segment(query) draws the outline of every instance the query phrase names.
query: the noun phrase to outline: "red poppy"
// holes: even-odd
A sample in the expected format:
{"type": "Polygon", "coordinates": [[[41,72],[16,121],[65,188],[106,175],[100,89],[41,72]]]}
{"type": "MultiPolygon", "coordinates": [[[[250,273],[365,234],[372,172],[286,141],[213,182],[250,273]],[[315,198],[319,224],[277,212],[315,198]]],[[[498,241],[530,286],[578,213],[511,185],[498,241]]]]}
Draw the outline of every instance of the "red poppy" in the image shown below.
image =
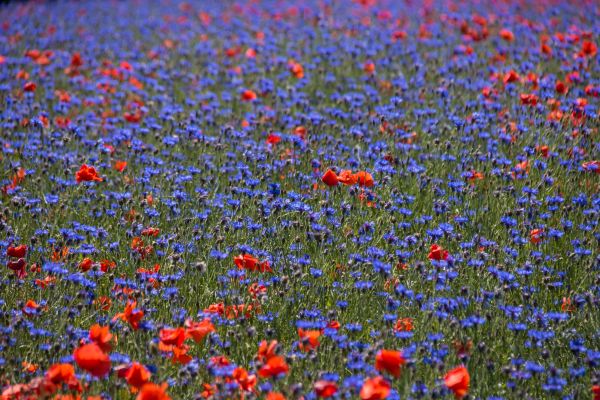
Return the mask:
{"type": "Polygon", "coordinates": [[[333,186],[337,186],[338,184],[338,178],[336,174],[330,169],[328,169],[322,177],[321,179],[323,183],[324,183],[328,186],[332,187],[333,186]]]}
{"type": "Polygon", "coordinates": [[[280,356],[274,356],[269,358],[265,364],[259,369],[258,373],[260,377],[266,378],[278,376],[289,372],[289,367],[284,358],[280,356]]]}
{"type": "Polygon", "coordinates": [[[319,338],[321,335],[321,330],[304,330],[298,327],[298,334],[300,339],[299,344],[299,348],[304,351],[308,351],[316,349],[320,345],[319,338]]]}
{"type": "Polygon", "coordinates": [[[597,173],[595,174],[600,174],[600,161],[589,161],[591,162],[586,162],[582,163],[582,168],[586,171],[591,171],[597,173]]]}
{"type": "Polygon", "coordinates": [[[148,227],[141,231],[141,235],[144,236],[149,236],[156,237],[159,235],[160,231],[158,228],[150,227],[148,227]]]}
{"type": "Polygon", "coordinates": [[[355,174],[355,178],[359,186],[370,187],[374,186],[374,181],[372,175],[369,173],[364,171],[360,171],[355,174]]]}
{"type": "Polygon", "coordinates": [[[521,104],[526,105],[534,106],[538,104],[539,98],[538,96],[534,94],[522,93],[521,95],[520,93],[520,98],[521,104]]]}
{"type": "Polygon", "coordinates": [[[352,185],[356,184],[358,180],[356,175],[354,174],[349,170],[343,170],[337,177],[338,181],[346,185],[352,185]]]}
{"type": "Polygon", "coordinates": [[[318,380],[314,385],[314,390],[317,397],[322,398],[328,398],[334,395],[338,391],[338,387],[334,381],[318,380]]]}
{"type": "Polygon", "coordinates": [[[238,256],[234,258],[234,262],[238,269],[245,269],[250,271],[269,272],[273,272],[268,261],[259,262],[259,260],[251,255],[246,253],[238,256]]]}
{"type": "Polygon", "coordinates": [[[363,65],[363,69],[366,74],[371,75],[375,72],[375,65],[373,62],[369,61],[363,65]]]}
{"type": "Polygon", "coordinates": [[[143,365],[137,362],[133,362],[125,371],[124,377],[129,385],[137,389],[141,388],[144,385],[149,382],[151,375],[150,371],[143,365]]]}
{"type": "Polygon", "coordinates": [[[35,92],[37,86],[34,82],[28,81],[30,82],[25,83],[23,87],[23,90],[26,92],[35,92]]]}
{"type": "Polygon", "coordinates": [[[268,392],[266,396],[266,400],[286,400],[285,396],[282,394],[278,392],[268,392]]]}
{"type": "Polygon", "coordinates": [[[470,380],[469,374],[467,370],[464,366],[460,366],[450,371],[445,375],[444,380],[446,387],[452,391],[457,399],[463,398],[468,392],[470,380]]]}
{"type": "Polygon", "coordinates": [[[145,383],[142,387],[135,400],[171,400],[170,396],[166,392],[166,388],[168,387],[167,383],[162,383],[164,384],[159,385],[152,383],[145,383]]]}
{"type": "Polygon", "coordinates": [[[186,336],[193,339],[197,343],[201,342],[206,336],[212,332],[215,332],[215,328],[210,319],[207,318],[202,321],[198,322],[194,322],[190,320],[186,321],[185,325],[186,327],[186,336]]]}
{"type": "Polygon", "coordinates": [[[161,344],[167,345],[168,346],[172,346],[181,347],[184,342],[186,337],[186,333],[184,328],[179,327],[174,329],[170,328],[165,328],[160,330],[159,336],[161,344]]]}
{"type": "Polygon", "coordinates": [[[102,377],[108,374],[110,370],[111,364],[109,356],[95,343],[90,343],[82,346],[75,350],[74,354],[74,358],[78,366],[96,377],[102,377]]]}
{"type": "Polygon", "coordinates": [[[413,319],[411,318],[401,318],[396,321],[396,323],[394,329],[397,332],[405,332],[403,331],[409,332],[413,330],[413,319]]]}
{"type": "Polygon", "coordinates": [[[89,335],[89,339],[95,343],[105,352],[109,352],[112,347],[113,335],[111,334],[108,326],[100,326],[99,324],[95,324],[90,328],[89,335]]]}
{"type": "Polygon", "coordinates": [[[76,181],[79,183],[85,181],[97,181],[99,182],[104,180],[100,177],[99,177],[97,172],[94,167],[88,166],[84,163],[76,173],[76,181]]]}
{"type": "Polygon", "coordinates": [[[586,56],[592,58],[596,56],[597,52],[597,46],[594,42],[585,40],[587,41],[582,41],[582,45],[581,50],[579,54],[581,56],[586,56]]]}
{"type": "Polygon", "coordinates": [[[307,131],[305,127],[303,126],[297,126],[294,130],[293,134],[299,137],[303,140],[305,140],[307,131]]]}
{"type": "Polygon", "coordinates": [[[21,244],[23,245],[16,246],[16,247],[11,245],[8,247],[6,255],[10,257],[21,258],[25,257],[28,248],[27,245],[21,244]]]}
{"type": "Polygon", "coordinates": [[[593,395],[593,400],[600,400],[600,385],[593,385],[591,390],[593,395]]]}
{"type": "Polygon", "coordinates": [[[45,378],[49,381],[56,385],[67,384],[70,389],[80,391],[82,390],[81,385],[76,377],[74,368],[71,364],[63,363],[61,364],[55,364],[50,367],[45,374],[45,378]]]}
{"type": "Polygon", "coordinates": [[[511,30],[505,29],[501,29],[499,33],[500,37],[504,40],[510,42],[512,42],[514,39],[514,35],[511,30]]]}
{"type": "Polygon", "coordinates": [[[116,171],[121,172],[125,171],[124,170],[127,166],[127,161],[116,161],[113,167],[116,171]]]}
{"type": "Polygon", "coordinates": [[[569,89],[567,85],[563,82],[561,81],[557,81],[555,85],[555,89],[557,93],[562,94],[567,94],[567,93],[569,89]]]}
{"type": "Polygon", "coordinates": [[[290,72],[298,79],[302,79],[304,76],[304,70],[302,65],[292,60],[288,63],[290,72]]]}
{"type": "Polygon", "coordinates": [[[247,89],[248,90],[244,90],[241,95],[241,100],[245,102],[247,102],[254,101],[256,98],[257,100],[257,95],[254,91],[247,89]]]}
{"type": "Polygon", "coordinates": [[[518,81],[520,78],[519,74],[514,71],[515,70],[511,70],[505,74],[503,79],[503,83],[506,84],[518,81]]]}
{"type": "Polygon", "coordinates": [[[363,400],[381,400],[385,399],[389,396],[391,387],[389,383],[381,376],[366,379],[360,391],[360,398],[363,400]]]}
{"type": "Polygon", "coordinates": [[[376,359],[375,367],[379,372],[385,371],[397,378],[399,377],[401,372],[401,368],[406,362],[401,352],[392,350],[387,350],[383,349],[377,354],[376,359]]]}
{"type": "Polygon", "coordinates": [[[274,340],[268,342],[264,340],[259,344],[259,347],[257,355],[257,359],[262,362],[264,362],[269,359],[277,355],[277,351],[278,341],[274,340]]]}
{"type": "Polygon", "coordinates": [[[27,264],[24,258],[19,258],[18,260],[14,261],[8,261],[7,263],[7,267],[13,271],[15,272],[16,276],[20,279],[22,279],[27,276],[26,268],[27,264]]]}
{"type": "Polygon", "coordinates": [[[267,138],[266,143],[270,145],[274,145],[280,142],[281,141],[281,137],[277,135],[273,134],[270,134],[267,138]]]}
{"type": "Polygon", "coordinates": [[[427,257],[431,260],[436,260],[438,261],[443,260],[447,260],[449,256],[449,252],[440,246],[436,244],[432,244],[430,247],[430,251],[427,257]]]}
{"type": "Polygon", "coordinates": [[[257,382],[256,375],[252,374],[251,376],[243,367],[237,367],[233,372],[232,377],[238,384],[242,390],[247,391],[252,391],[257,382]]]}
{"type": "Polygon", "coordinates": [[[536,149],[542,156],[542,157],[547,158],[549,157],[549,147],[545,145],[541,146],[537,146],[536,149]]]}
{"type": "Polygon", "coordinates": [[[118,313],[113,319],[113,321],[120,319],[129,323],[131,327],[135,330],[137,330],[139,326],[139,322],[140,322],[144,315],[144,310],[138,310],[135,308],[137,303],[128,301],[123,313],[118,313]]]}
{"type": "Polygon", "coordinates": [[[537,244],[541,242],[542,241],[543,231],[544,233],[543,229],[534,229],[530,231],[530,242],[534,244],[537,244]]]}

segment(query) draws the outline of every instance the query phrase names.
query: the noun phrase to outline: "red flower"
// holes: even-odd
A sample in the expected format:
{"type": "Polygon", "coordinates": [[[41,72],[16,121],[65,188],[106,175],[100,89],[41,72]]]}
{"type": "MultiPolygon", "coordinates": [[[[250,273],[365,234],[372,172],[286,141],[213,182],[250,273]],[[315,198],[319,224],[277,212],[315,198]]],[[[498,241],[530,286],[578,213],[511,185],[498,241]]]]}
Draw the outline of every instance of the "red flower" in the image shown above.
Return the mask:
{"type": "Polygon", "coordinates": [[[271,268],[268,261],[259,262],[258,259],[249,254],[244,254],[238,256],[234,258],[234,262],[238,269],[245,269],[251,271],[268,272],[272,272],[271,268]]]}
{"type": "Polygon", "coordinates": [[[251,376],[243,367],[237,367],[233,372],[232,376],[236,381],[242,390],[247,391],[252,391],[257,382],[256,375],[252,374],[251,376]]]}
{"type": "Polygon", "coordinates": [[[281,137],[277,135],[273,134],[270,134],[267,138],[266,143],[270,145],[274,145],[280,142],[281,141],[281,137]]]}
{"type": "Polygon", "coordinates": [[[254,101],[256,98],[257,100],[257,95],[254,91],[250,90],[246,89],[248,90],[244,90],[241,95],[241,100],[245,102],[247,102],[254,101]]]}
{"type": "Polygon", "coordinates": [[[372,75],[375,71],[375,65],[373,62],[369,61],[363,65],[363,69],[366,74],[368,75],[372,75]]]}
{"type": "Polygon", "coordinates": [[[116,171],[121,172],[126,168],[128,163],[125,161],[116,161],[113,167],[116,171]]]}
{"type": "Polygon", "coordinates": [[[35,92],[37,86],[34,82],[28,81],[30,82],[25,83],[23,87],[23,90],[26,92],[35,92]]]}
{"type": "Polygon", "coordinates": [[[12,246],[12,245],[8,247],[6,255],[10,257],[21,258],[25,257],[25,256],[27,252],[27,245],[21,244],[23,245],[15,246],[17,247],[12,246]]]}
{"type": "Polygon", "coordinates": [[[511,70],[507,73],[506,73],[503,79],[503,83],[506,84],[514,82],[519,80],[520,78],[520,76],[513,70],[511,70]]]}
{"type": "Polygon", "coordinates": [[[135,302],[128,302],[123,312],[116,315],[113,319],[113,321],[120,319],[124,321],[127,321],[134,330],[137,330],[139,326],[139,322],[140,322],[144,315],[144,310],[138,310],[135,308],[137,303],[135,302]]]}
{"type": "Polygon", "coordinates": [[[197,343],[201,342],[210,332],[215,332],[215,328],[210,319],[207,318],[200,322],[186,321],[186,336],[191,338],[197,343]]]}
{"type": "Polygon", "coordinates": [[[514,40],[514,35],[511,30],[506,29],[502,29],[499,33],[500,37],[506,41],[511,42],[514,40]]]}
{"type": "Polygon", "coordinates": [[[591,391],[592,389],[593,399],[594,400],[600,400],[600,385],[593,385],[591,391]]]}
{"type": "Polygon", "coordinates": [[[323,380],[318,380],[314,385],[314,390],[316,395],[321,398],[328,398],[334,395],[338,390],[338,388],[335,382],[323,380]]]}
{"type": "Polygon", "coordinates": [[[338,184],[338,178],[336,174],[330,169],[329,168],[321,178],[322,182],[331,187],[333,186],[337,186],[338,184]]]}
{"type": "Polygon", "coordinates": [[[530,231],[530,242],[534,244],[537,244],[541,242],[542,241],[543,231],[544,233],[543,229],[534,229],[530,231]]]}
{"type": "Polygon", "coordinates": [[[174,329],[168,328],[162,329],[159,334],[160,341],[163,345],[181,347],[186,337],[186,333],[184,328],[179,327],[174,329]]]}
{"type": "Polygon", "coordinates": [[[315,349],[320,345],[319,338],[322,332],[318,330],[304,330],[298,327],[298,334],[300,339],[299,344],[299,348],[304,351],[309,351],[315,349]]]}
{"type": "Polygon", "coordinates": [[[359,186],[371,187],[374,185],[374,181],[372,175],[369,173],[364,171],[360,171],[355,174],[355,176],[356,180],[359,186]]]}
{"type": "Polygon", "coordinates": [[[94,167],[88,166],[84,163],[77,172],[76,175],[76,181],[79,183],[85,181],[97,181],[99,182],[104,180],[102,178],[98,176],[97,172],[94,167]]]}
{"type": "Polygon", "coordinates": [[[468,392],[470,380],[469,374],[467,370],[464,366],[460,366],[452,370],[447,373],[444,378],[445,385],[454,393],[456,398],[459,399],[463,398],[468,392]]]}
{"type": "Polygon", "coordinates": [[[600,161],[592,161],[588,162],[584,162],[582,165],[582,168],[587,171],[592,171],[596,173],[596,174],[600,174],[600,161]]]}
{"type": "Polygon", "coordinates": [[[267,392],[266,400],[286,400],[285,396],[278,392],[269,392],[268,394],[267,392]]]}
{"type": "Polygon", "coordinates": [[[265,364],[259,369],[258,373],[260,377],[267,378],[289,373],[289,367],[282,356],[274,356],[269,358],[265,364]]]}
{"type": "Polygon", "coordinates": [[[161,386],[153,383],[145,383],[142,387],[137,397],[136,396],[136,400],[171,400],[170,396],[166,393],[166,389],[168,385],[164,382],[161,386]]]}
{"type": "Polygon", "coordinates": [[[259,361],[264,362],[269,359],[276,356],[276,354],[278,343],[277,339],[270,342],[263,340],[259,345],[258,353],[257,354],[257,358],[259,361]]]}
{"type": "Polygon", "coordinates": [[[390,385],[381,375],[376,377],[366,379],[361,389],[360,394],[360,398],[363,400],[381,400],[385,399],[389,396],[390,390],[390,385]]]}
{"type": "Polygon", "coordinates": [[[15,272],[16,276],[20,279],[22,279],[27,276],[27,273],[25,269],[27,265],[27,264],[24,258],[20,258],[16,261],[8,261],[7,263],[7,267],[13,271],[15,272]]]}
{"type": "Polygon", "coordinates": [[[436,244],[432,244],[430,248],[430,253],[429,251],[428,258],[431,260],[438,260],[436,261],[444,260],[444,261],[448,259],[449,255],[448,251],[444,249],[440,246],[436,244]]]}
{"type": "Polygon", "coordinates": [[[137,389],[138,389],[145,385],[150,380],[151,374],[149,370],[143,365],[137,362],[134,362],[126,369],[124,377],[129,385],[137,389]]]}
{"type": "Polygon", "coordinates": [[[356,175],[354,174],[349,170],[343,170],[337,177],[339,182],[340,182],[346,185],[352,185],[356,184],[358,180],[356,175]]]}
{"type": "Polygon", "coordinates": [[[111,364],[109,356],[95,343],[90,343],[82,346],[75,350],[74,354],[74,358],[78,366],[96,377],[102,377],[108,374],[110,370],[111,364]]]}
{"type": "Polygon", "coordinates": [[[75,375],[75,368],[70,364],[65,363],[61,364],[55,364],[50,367],[45,374],[45,378],[49,381],[56,385],[60,385],[66,383],[70,389],[74,390],[81,391],[81,386],[75,375]]]}
{"type": "Polygon", "coordinates": [[[95,324],[90,328],[89,335],[89,339],[95,343],[105,352],[109,352],[112,347],[111,343],[113,339],[113,335],[111,334],[108,326],[100,326],[99,324],[95,324]]]}
{"type": "Polygon", "coordinates": [[[401,352],[392,350],[382,350],[377,354],[376,359],[375,367],[379,372],[385,371],[397,378],[399,377],[401,372],[401,368],[406,362],[401,352]]]}

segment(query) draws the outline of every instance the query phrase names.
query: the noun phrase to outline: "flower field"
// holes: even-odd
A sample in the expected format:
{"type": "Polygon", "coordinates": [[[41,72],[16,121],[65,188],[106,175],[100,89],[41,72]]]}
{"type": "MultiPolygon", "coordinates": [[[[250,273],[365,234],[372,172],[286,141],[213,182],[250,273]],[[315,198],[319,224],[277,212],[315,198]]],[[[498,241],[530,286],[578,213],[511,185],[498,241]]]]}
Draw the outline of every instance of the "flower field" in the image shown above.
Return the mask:
{"type": "Polygon", "coordinates": [[[175,0],[125,1],[22,1],[0,5],[0,399],[271,399],[600,399],[600,5],[595,1],[315,0],[256,0],[181,2],[175,0]]]}

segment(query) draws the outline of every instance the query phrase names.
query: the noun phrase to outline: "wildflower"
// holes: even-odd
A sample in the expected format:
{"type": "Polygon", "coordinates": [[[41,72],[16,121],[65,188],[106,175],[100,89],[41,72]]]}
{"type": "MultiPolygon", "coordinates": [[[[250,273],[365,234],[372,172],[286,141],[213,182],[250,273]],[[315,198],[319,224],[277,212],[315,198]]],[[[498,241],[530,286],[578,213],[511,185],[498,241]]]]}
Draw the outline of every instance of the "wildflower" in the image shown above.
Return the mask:
{"type": "Polygon", "coordinates": [[[123,172],[125,168],[126,168],[128,163],[125,161],[116,161],[114,164],[113,168],[117,171],[119,172],[123,172]]]}
{"type": "Polygon", "coordinates": [[[166,382],[160,385],[149,382],[143,385],[140,390],[135,400],[171,400],[170,396],[167,394],[166,390],[168,386],[166,382]]]}
{"type": "Polygon", "coordinates": [[[76,180],[78,183],[86,181],[95,181],[100,182],[104,180],[100,177],[99,177],[97,172],[95,168],[87,165],[83,164],[77,172],[76,175],[76,180]]]}
{"type": "Polygon", "coordinates": [[[318,398],[328,398],[333,396],[338,391],[338,387],[335,382],[331,381],[323,380],[318,380],[313,386],[314,391],[318,398]]]}
{"type": "Polygon", "coordinates": [[[234,262],[238,269],[245,269],[250,271],[269,272],[273,272],[270,266],[268,261],[259,262],[259,260],[249,254],[243,254],[234,258],[234,262]]]}
{"type": "Polygon", "coordinates": [[[187,320],[185,326],[185,332],[186,336],[192,338],[196,343],[200,343],[206,336],[212,332],[215,332],[215,328],[210,319],[205,319],[199,322],[194,322],[190,320],[187,320]]]}
{"type": "Polygon", "coordinates": [[[397,378],[399,377],[401,372],[401,368],[406,362],[401,352],[392,350],[382,350],[377,354],[376,359],[375,367],[379,372],[385,371],[397,378]]]}
{"type": "Polygon", "coordinates": [[[445,375],[444,380],[446,387],[452,391],[457,399],[463,398],[468,392],[470,380],[470,376],[467,370],[464,366],[460,366],[450,371],[445,375]]]}
{"type": "Polygon", "coordinates": [[[337,186],[338,184],[338,178],[337,176],[332,170],[328,169],[322,177],[321,180],[328,186],[337,186]]]}
{"type": "Polygon", "coordinates": [[[255,92],[247,89],[248,90],[244,90],[241,95],[241,100],[245,102],[248,102],[253,101],[257,99],[257,96],[255,92]]]}
{"type": "Polygon", "coordinates": [[[373,378],[369,378],[365,380],[362,387],[360,391],[360,398],[363,400],[381,400],[385,399],[389,396],[391,387],[389,383],[381,376],[378,376],[373,378]]]}
{"type": "Polygon", "coordinates": [[[449,256],[449,252],[440,246],[436,244],[431,244],[430,249],[428,256],[429,259],[438,261],[443,260],[447,260],[449,256]]]}
{"type": "Polygon", "coordinates": [[[27,252],[27,245],[23,245],[14,246],[10,245],[7,249],[6,255],[9,257],[20,258],[26,257],[25,256],[27,252]]]}
{"type": "Polygon", "coordinates": [[[298,327],[298,334],[300,339],[299,344],[299,348],[304,351],[308,351],[316,349],[320,345],[319,338],[321,335],[321,331],[317,330],[304,330],[298,327]]]}
{"type": "Polygon", "coordinates": [[[139,322],[140,322],[144,315],[143,310],[136,309],[137,302],[130,302],[128,301],[126,306],[123,312],[116,315],[113,319],[113,321],[120,319],[129,323],[131,327],[135,330],[137,330],[139,326],[139,322]]]}
{"type": "Polygon", "coordinates": [[[76,349],[73,355],[78,366],[96,377],[102,377],[108,374],[110,370],[111,364],[109,356],[95,343],[88,343],[76,349]]]}
{"type": "Polygon", "coordinates": [[[90,329],[89,334],[89,339],[100,347],[102,351],[107,352],[111,350],[112,346],[111,342],[113,341],[113,335],[111,334],[108,326],[102,326],[98,324],[94,324],[90,329]]]}
{"type": "Polygon", "coordinates": [[[273,356],[267,360],[265,364],[260,368],[258,372],[259,376],[265,378],[276,377],[280,375],[284,375],[288,373],[289,367],[282,356],[273,356]]]}

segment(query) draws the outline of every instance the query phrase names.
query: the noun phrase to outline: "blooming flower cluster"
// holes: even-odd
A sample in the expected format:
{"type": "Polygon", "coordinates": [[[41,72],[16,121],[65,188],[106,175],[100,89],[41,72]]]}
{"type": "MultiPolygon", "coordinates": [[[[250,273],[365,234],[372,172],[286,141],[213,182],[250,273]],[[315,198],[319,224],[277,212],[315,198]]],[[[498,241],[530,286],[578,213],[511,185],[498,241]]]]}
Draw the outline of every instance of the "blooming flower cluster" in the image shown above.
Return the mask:
{"type": "Polygon", "coordinates": [[[0,399],[306,399],[567,399],[600,398],[600,54],[600,8],[596,2],[537,1],[253,0],[185,2],[177,0],[16,2],[0,6],[0,391],[0,399]]]}

